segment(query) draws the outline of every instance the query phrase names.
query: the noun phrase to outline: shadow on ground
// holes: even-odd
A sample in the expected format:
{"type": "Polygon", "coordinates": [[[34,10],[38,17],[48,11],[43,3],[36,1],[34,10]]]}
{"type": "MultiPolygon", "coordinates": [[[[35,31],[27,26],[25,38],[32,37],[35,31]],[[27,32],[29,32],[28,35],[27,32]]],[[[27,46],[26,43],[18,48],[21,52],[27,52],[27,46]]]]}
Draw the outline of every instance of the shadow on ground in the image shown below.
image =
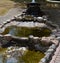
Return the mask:
{"type": "Polygon", "coordinates": [[[12,0],[10,1],[19,2],[31,2],[33,0],[12,0]]]}
{"type": "MultiPolygon", "coordinates": [[[[31,2],[33,0],[12,0],[10,1],[19,2],[31,2]]],[[[37,2],[41,2],[43,0],[34,0],[37,2]]]]}

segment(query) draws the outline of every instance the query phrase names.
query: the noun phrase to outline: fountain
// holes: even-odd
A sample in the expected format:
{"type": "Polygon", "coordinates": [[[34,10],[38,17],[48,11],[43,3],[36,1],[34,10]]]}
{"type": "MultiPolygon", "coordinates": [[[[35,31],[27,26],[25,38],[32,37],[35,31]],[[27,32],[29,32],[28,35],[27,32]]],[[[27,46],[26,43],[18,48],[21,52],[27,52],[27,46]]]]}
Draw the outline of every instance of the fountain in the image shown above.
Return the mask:
{"type": "Polygon", "coordinates": [[[44,14],[43,10],[42,12],[40,8],[40,3],[35,2],[35,0],[31,0],[33,1],[31,3],[27,3],[27,9],[26,14],[29,15],[39,16],[43,16],[44,14]]]}
{"type": "Polygon", "coordinates": [[[32,1],[31,3],[27,3],[27,8],[25,13],[24,15],[22,11],[22,14],[17,16],[18,17],[13,17],[15,18],[11,19],[3,24],[3,25],[0,26],[0,30],[3,32],[0,32],[1,35],[0,36],[1,40],[0,38],[1,43],[0,41],[1,47],[2,47],[7,49],[4,54],[6,55],[7,63],[9,63],[9,59],[10,59],[10,63],[11,61],[12,60],[16,60],[16,61],[15,62],[17,63],[17,61],[16,59],[16,58],[12,58],[16,56],[16,52],[17,54],[17,58],[19,58],[20,58],[18,61],[21,59],[23,59],[24,63],[25,62],[27,61],[28,63],[31,59],[31,63],[33,60],[33,63],[37,62],[33,59],[37,59],[38,60],[37,63],[41,60],[42,63],[43,63],[44,59],[45,60],[48,62],[51,61],[47,59],[47,57],[51,59],[52,58],[52,54],[54,54],[54,52],[59,43],[59,42],[56,38],[57,36],[55,35],[58,30],[57,30],[59,27],[52,23],[47,19],[47,17],[43,11],[41,11],[40,6],[40,4],[36,2],[34,1],[36,0],[32,0],[32,1]],[[24,55],[21,56],[23,57],[20,57],[21,53],[20,55],[21,51],[22,53],[26,50],[22,48],[26,48],[27,49],[24,55]],[[11,48],[8,48],[6,47],[10,47],[11,48]],[[11,46],[12,46],[13,46],[12,49],[11,46]],[[33,56],[31,57],[30,57],[31,55],[33,56]],[[31,54],[33,53],[33,55],[31,54]],[[7,58],[8,56],[9,58],[7,58]],[[26,58],[27,56],[27,60],[26,58]]]}
{"type": "Polygon", "coordinates": [[[32,0],[32,3],[35,3],[35,0],[32,0]]]}

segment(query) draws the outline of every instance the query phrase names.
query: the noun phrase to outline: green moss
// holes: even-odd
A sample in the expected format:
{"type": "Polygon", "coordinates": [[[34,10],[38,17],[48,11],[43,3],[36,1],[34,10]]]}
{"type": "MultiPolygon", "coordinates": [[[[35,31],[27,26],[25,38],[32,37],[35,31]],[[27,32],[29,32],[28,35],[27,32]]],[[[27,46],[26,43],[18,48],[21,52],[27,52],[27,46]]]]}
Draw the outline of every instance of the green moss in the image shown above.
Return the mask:
{"type": "Polygon", "coordinates": [[[40,60],[41,59],[45,56],[43,53],[38,51],[39,52],[34,51],[30,51],[30,49],[22,58],[25,63],[38,63],[40,60]]]}
{"type": "Polygon", "coordinates": [[[5,35],[3,34],[8,34],[9,30],[9,28],[6,28],[4,32],[1,34],[5,35]]]}
{"type": "Polygon", "coordinates": [[[8,26],[2,34],[4,35],[9,33],[15,36],[26,37],[28,37],[30,35],[41,37],[44,36],[49,36],[51,34],[51,30],[47,28],[42,28],[36,27],[32,28],[26,27],[21,27],[13,26],[9,26],[9,28],[8,26]]]}

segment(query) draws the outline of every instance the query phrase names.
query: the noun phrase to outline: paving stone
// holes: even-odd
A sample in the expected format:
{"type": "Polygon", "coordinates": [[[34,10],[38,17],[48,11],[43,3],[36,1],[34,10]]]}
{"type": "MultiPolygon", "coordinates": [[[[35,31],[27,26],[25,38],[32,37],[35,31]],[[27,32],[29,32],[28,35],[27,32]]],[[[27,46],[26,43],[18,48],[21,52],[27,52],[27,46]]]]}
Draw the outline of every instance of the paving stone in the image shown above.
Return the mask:
{"type": "Polygon", "coordinates": [[[54,61],[58,62],[59,61],[60,63],[60,59],[58,58],[54,61]]]}
{"type": "Polygon", "coordinates": [[[60,61],[56,61],[53,63],[60,63],[60,61]]]}
{"type": "Polygon", "coordinates": [[[52,63],[60,63],[60,43],[59,46],[57,48],[55,54],[54,52],[54,56],[53,56],[51,61],[49,62],[52,63]]]}

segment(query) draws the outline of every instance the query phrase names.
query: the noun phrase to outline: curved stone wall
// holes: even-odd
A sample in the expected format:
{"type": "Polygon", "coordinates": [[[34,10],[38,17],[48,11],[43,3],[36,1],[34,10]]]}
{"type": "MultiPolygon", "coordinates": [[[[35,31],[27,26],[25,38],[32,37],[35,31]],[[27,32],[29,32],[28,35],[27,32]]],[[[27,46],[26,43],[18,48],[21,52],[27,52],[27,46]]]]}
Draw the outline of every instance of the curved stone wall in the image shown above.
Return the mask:
{"type": "MultiPolygon", "coordinates": [[[[52,34],[49,37],[34,37],[34,36],[29,36],[29,37],[16,37],[16,36],[12,36],[13,35],[7,34],[7,35],[0,35],[0,37],[1,39],[0,39],[0,46],[4,46],[8,44],[11,42],[11,43],[20,44],[20,43],[22,44],[23,41],[24,45],[22,45],[22,46],[29,46],[29,49],[32,49],[32,48],[35,49],[37,51],[38,50],[38,51],[41,51],[45,53],[45,57],[41,59],[41,61],[39,63],[48,63],[52,59],[51,57],[52,57],[53,54],[53,55],[57,47],[59,45],[59,36],[57,35],[57,32],[59,32],[59,27],[57,25],[53,24],[50,21],[47,20],[42,20],[40,21],[40,19],[39,20],[36,17],[35,20],[37,20],[41,24],[42,22],[44,25],[42,27],[44,27],[44,26],[52,30],[52,34]],[[17,41],[19,41],[17,42],[17,41]],[[42,45],[42,46],[41,46],[42,45]],[[32,46],[32,47],[31,47],[32,46]]],[[[16,25],[16,26],[19,26],[17,24],[19,24],[21,21],[20,22],[16,18],[9,20],[7,22],[5,22],[0,26],[0,32],[3,32],[5,28],[8,26],[11,26],[11,25],[16,25]],[[17,20],[17,21],[16,21],[17,20]]],[[[19,19],[19,20],[21,20],[19,19]]],[[[10,45],[9,45],[10,46],[10,45]]],[[[20,45],[21,46],[21,45],[20,45]]]]}

